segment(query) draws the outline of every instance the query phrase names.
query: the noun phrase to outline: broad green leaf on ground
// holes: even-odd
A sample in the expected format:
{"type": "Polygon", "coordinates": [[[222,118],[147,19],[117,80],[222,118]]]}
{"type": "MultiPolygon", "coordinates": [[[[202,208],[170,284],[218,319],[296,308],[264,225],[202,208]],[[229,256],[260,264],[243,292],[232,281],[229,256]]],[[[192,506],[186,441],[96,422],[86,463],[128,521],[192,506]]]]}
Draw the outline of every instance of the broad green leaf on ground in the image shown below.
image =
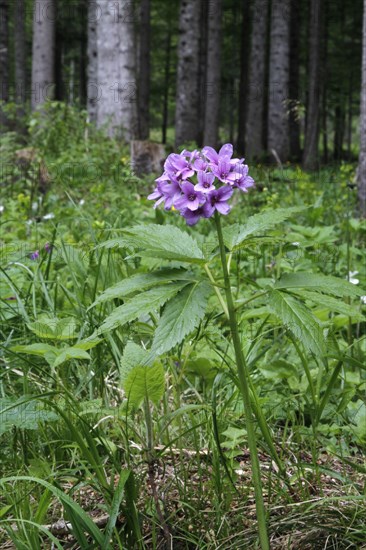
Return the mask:
{"type": "Polygon", "coordinates": [[[69,347],[59,350],[54,362],[52,366],[56,367],[67,361],[74,359],[86,359],[90,360],[90,356],[87,351],[76,346],[69,347]]]}
{"type": "Polygon", "coordinates": [[[200,283],[194,283],[187,286],[172,299],[168,303],[159,321],[155,334],[151,350],[154,355],[160,355],[168,351],[183,340],[189,333],[197,327],[200,321],[204,317],[208,297],[211,291],[210,285],[205,282],[200,283]]]}
{"type": "Polygon", "coordinates": [[[298,272],[296,273],[284,273],[281,277],[274,285],[274,289],[282,289],[289,290],[299,288],[311,289],[320,292],[340,297],[346,296],[353,297],[357,297],[362,295],[364,291],[360,290],[356,285],[350,283],[346,280],[332,276],[328,276],[320,274],[307,273],[303,272],[298,272]]]}
{"type": "Polygon", "coordinates": [[[112,330],[117,327],[132,321],[142,315],[147,314],[156,309],[160,308],[164,303],[170,299],[188,283],[186,281],[182,281],[159,286],[135,296],[129,301],[115,309],[112,314],[107,317],[96,333],[99,334],[112,330]]]}
{"type": "Polygon", "coordinates": [[[120,373],[120,379],[122,387],[129,373],[134,367],[143,365],[150,366],[151,362],[148,361],[149,352],[133,342],[128,342],[124,350],[121,360],[120,373]]]}
{"type": "Polygon", "coordinates": [[[28,324],[28,328],[40,338],[58,340],[63,341],[61,340],[75,339],[78,335],[76,319],[72,317],[60,319],[56,318],[49,318],[43,317],[33,322],[28,324]]]}
{"type": "Polygon", "coordinates": [[[36,344],[24,345],[19,345],[11,347],[11,351],[18,353],[22,353],[30,355],[44,356],[46,353],[53,352],[57,353],[59,349],[55,347],[48,344],[42,343],[34,343],[36,344]]]}
{"type": "Polygon", "coordinates": [[[249,217],[245,224],[235,224],[224,229],[224,241],[229,250],[232,250],[239,247],[246,240],[255,234],[260,232],[262,233],[271,229],[278,224],[298,213],[304,210],[304,207],[290,207],[292,208],[282,209],[283,208],[267,210],[249,217]]]}
{"type": "Polygon", "coordinates": [[[297,339],[301,341],[307,350],[317,355],[323,355],[326,348],[322,330],[320,323],[304,305],[288,294],[276,290],[272,290],[269,295],[269,309],[297,339]]]}
{"type": "Polygon", "coordinates": [[[197,242],[187,233],[174,226],[166,225],[147,224],[130,228],[124,231],[124,238],[130,245],[139,250],[138,255],[152,257],[158,257],[163,259],[180,261],[190,263],[197,263],[201,264],[205,263],[204,255],[197,242]]]}
{"type": "Polygon", "coordinates": [[[25,396],[24,396],[16,400],[9,398],[0,398],[0,435],[8,431],[14,427],[25,429],[34,430],[38,429],[39,422],[46,421],[54,421],[58,419],[58,417],[54,412],[45,410],[40,403],[33,399],[25,396]]]}
{"type": "Polygon", "coordinates": [[[316,292],[304,290],[298,290],[300,291],[293,290],[301,297],[311,301],[318,306],[320,306],[330,310],[341,314],[351,318],[357,321],[365,320],[365,316],[355,307],[353,307],[348,304],[337,298],[316,292]]]}
{"type": "Polygon", "coordinates": [[[165,387],[164,370],[160,363],[156,363],[152,366],[137,366],[131,369],[123,385],[130,405],[137,408],[146,397],[148,399],[153,403],[157,405],[163,396],[165,387]]]}
{"type": "Polygon", "coordinates": [[[120,282],[104,291],[90,307],[92,307],[103,302],[118,298],[123,298],[134,292],[136,292],[144,290],[160,284],[166,284],[175,280],[192,280],[193,276],[192,274],[182,269],[163,269],[159,271],[148,273],[138,273],[120,282]]]}

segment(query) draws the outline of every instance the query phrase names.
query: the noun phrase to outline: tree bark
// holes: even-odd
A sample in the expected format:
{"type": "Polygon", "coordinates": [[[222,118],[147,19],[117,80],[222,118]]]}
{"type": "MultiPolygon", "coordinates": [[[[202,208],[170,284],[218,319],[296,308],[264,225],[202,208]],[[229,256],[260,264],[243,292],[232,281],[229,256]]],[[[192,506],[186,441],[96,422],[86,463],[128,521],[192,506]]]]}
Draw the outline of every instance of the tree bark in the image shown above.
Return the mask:
{"type": "Polygon", "coordinates": [[[201,147],[203,146],[204,137],[206,94],[207,86],[209,86],[210,76],[207,65],[208,53],[208,25],[209,15],[212,4],[212,0],[197,0],[200,4],[199,39],[198,54],[199,58],[198,75],[198,112],[200,115],[198,119],[197,145],[201,147]]]}
{"type": "Polygon", "coordinates": [[[140,35],[139,66],[139,76],[138,99],[139,104],[138,123],[138,138],[142,140],[147,140],[149,137],[149,108],[150,86],[150,75],[151,69],[150,56],[151,42],[150,21],[151,13],[150,0],[141,0],[140,35]]]}
{"type": "MultiPolygon", "coordinates": [[[[8,0],[0,0],[0,102],[8,102],[9,98],[9,27],[8,29],[9,21],[9,4],[8,0]]],[[[6,116],[1,103],[0,106],[0,129],[7,124],[6,116]]]]}
{"type": "Polygon", "coordinates": [[[56,13],[54,0],[36,0],[34,4],[33,23],[32,71],[32,80],[31,101],[32,111],[40,107],[49,99],[54,98],[55,76],[55,27],[56,13]]]}
{"type": "Polygon", "coordinates": [[[360,131],[360,149],[358,173],[358,197],[360,213],[362,217],[366,217],[366,0],[364,0],[363,27],[362,63],[362,76],[361,99],[360,131]]]}
{"type": "Polygon", "coordinates": [[[322,0],[311,0],[310,15],[309,57],[308,80],[308,89],[309,91],[307,109],[307,121],[305,133],[305,141],[304,148],[303,165],[306,170],[313,170],[317,168],[319,160],[318,155],[319,129],[320,103],[320,68],[321,52],[320,48],[321,44],[321,27],[322,5],[322,0]]]}
{"type": "Polygon", "coordinates": [[[209,3],[208,20],[207,62],[207,76],[205,90],[204,138],[203,139],[204,145],[208,145],[216,148],[218,144],[220,97],[221,53],[221,35],[222,13],[222,0],[213,0],[209,3]]]}
{"type": "Polygon", "coordinates": [[[249,73],[248,107],[246,125],[246,148],[245,153],[247,158],[259,157],[264,152],[264,116],[265,102],[268,96],[265,92],[266,86],[266,61],[267,39],[268,13],[268,0],[255,0],[253,16],[249,73]]]}
{"type": "Polygon", "coordinates": [[[97,33],[98,18],[101,14],[100,11],[100,7],[96,4],[95,0],[89,0],[88,5],[88,18],[87,41],[87,109],[90,122],[95,123],[97,122],[97,115],[99,91],[98,80],[98,56],[97,33]]]}
{"type": "Polygon", "coordinates": [[[199,138],[199,126],[198,121],[200,113],[198,112],[199,106],[199,39],[200,31],[199,27],[200,17],[200,3],[196,0],[181,0],[180,8],[178,52],[177,83],[175,123],[176,136],[175,137],[176,148],[187,142],[197,142],[199,138]]]}
{"type": "Polygon", "coordinates": [[[137,115],[136,70],[134,30],[134,21],[130,3],[121,4],[117,2],[103,2],[98,3],[97,46],[97,75],[98,89],[97,102],[98,106],[96,118],[98,127],[106,127],[107,132],[110,137],[122,137],[128,141],[135,138],[137,134],[137,115]]]}
{"type": "Polygon", "coordinates": [[[26,34],[25,25],[25,4],[24,0],[15,0],[14,7],[14,48],[15,82],[15,102],[20,105],[20,109],[18,109],[18,115],[24,114],[24,109],[22,109],[25,102],[26,78],[26,45],[25,38],[26,34]]]}
{"type": "Polygon", "coordinates": [[[300,143],[300,124],[298,108],[300,103],[299,90],[300,48],[300,33],[301,29],[300,20],[300,0],[291,0],[290,41],[290,62],[289,85],[290,108],[289,119],[290,151],[291,158],[294,160],[300,160],[301,156],[300,143]]]}
{"type": "Polygon", "coordinates": [[[275,150],[281,161],[287,161],[289,154],[289,124],[287,112],[288,108],[289,88],[289,40],[290,18],[290,0],[272,0],[270,46],[269,81],[268,122],[268,140],[267,145],[269,151],[275,150]]]}
{"type": "Polygon", "coordinates": [[[242,17],[241,52],[239,95],[238,131],[237,145],[238,153],[244,155],[246,147],[246,121],[248,109],[248,92],[249,64],[250,42],[250,2],[244,2],[243,6],[242,17]]]}

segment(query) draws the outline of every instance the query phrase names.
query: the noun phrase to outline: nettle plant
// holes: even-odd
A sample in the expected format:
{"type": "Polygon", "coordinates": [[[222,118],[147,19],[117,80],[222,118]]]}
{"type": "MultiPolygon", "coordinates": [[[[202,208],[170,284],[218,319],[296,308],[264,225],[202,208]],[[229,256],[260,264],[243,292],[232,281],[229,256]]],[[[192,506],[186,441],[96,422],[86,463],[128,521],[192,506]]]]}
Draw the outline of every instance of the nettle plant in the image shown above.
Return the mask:
{"type": "Polygon", "coordinates": [[[326,338],[329,327],[324,326],[305,303],[322,304],[331,311],[342,312],[350,317],[360,318],[360,310],[350,305],[350,298],[359,298],[361,291],[345,280],[313,273],[293,272],[260,283],[247,279],[246,300],[234,299],[233,288],[239,297],[238,281],[230,282],[230,272],[235,254],[245,254],[245,249],[256,241],[278,246],[278,237],[271,237],[269,232],[278,224],[299,214],[304,207],[267,210],[249,217],[244,224],[235,223],[222,229],[221,216],[230,212],[229,201],[235,191],[247,191],[255,186],[243,159],[232,159],[233,147],[228,143],[217,152],[210,147],[197,151],[168,155],[163,175],[156,180],[156,188],[148,198],[156,201],[155,206],[164,203],[165,210],[178,210],[190,226],[208,217],[214,222],[215,240],[211,233],[205,241],[200,233],[196,238],[172,225],[144,224],[122,230],[122,236],[105,242],[101,246],[109,248],[119,247],[126,250],[126,256],[155,259],[160,267],[149,272],[145,268],[104,291],[90,307],[103,307],[106,302],[118,299],[124,301],[108,315],[97,331],[99,336],[139,319],[150,324],[153,336],[140,344],[130,343],[125,347],[121,368],[121,381],[127,396],[135,407],[144,403],[149,433],[152,434],[149,402],[157,404],[164,393],[164,371],[161,363],[165,355],[175,350],[202,327],[216,323],[217,346],[229,337],[228,357],[233,358],[236,366],[236,381],[243,401],[256,502],[259,539],[262,549],[269,548],[265,507],[262,490],[256,429],[253,420],[257,422],[267,449],[286,479],[285,468],[277,453],[257,395],[248,364],[248,355],[252,350],[243,336],[245,331],[243,321],[248,304],[276,326],[285,326],[298,353],[309,384],[313,427],[319,423],[342,364],[341,354],[335,352],[333,343],[328,354],[326,338]],[[305,356],[315,357],[319,367],[316,381],[305,356]],[[319,391],[327,376],[326,393],[319,391]],[[348,304],[339,299],[347,298],[348,304]]]}

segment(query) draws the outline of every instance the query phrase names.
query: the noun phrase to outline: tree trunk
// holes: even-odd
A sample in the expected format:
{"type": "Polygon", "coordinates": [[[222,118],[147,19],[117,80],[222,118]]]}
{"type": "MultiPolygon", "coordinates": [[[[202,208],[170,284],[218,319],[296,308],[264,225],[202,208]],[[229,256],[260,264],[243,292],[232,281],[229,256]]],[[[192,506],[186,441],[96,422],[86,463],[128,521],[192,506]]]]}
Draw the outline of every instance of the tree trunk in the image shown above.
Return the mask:
{"type": "Polygon", "coordinates": [[[250,2],[244,2],[243,5],[242,21],[241,48],[240,78],[239,89],[239,104],[237,148],[239,153],[243,155],[245,154],[246,142],[246,120],[248,109],[248,94],[249,62],[250,38],[250,2]]]}
{"type": "Polygon", "coordinates": [[[177,84],[175,123],[176,132],[175,141],[176,147],[188,142],[197,142],[199,138],[199,126],[198,122],[200,113],[198,112],[199,104],[199,41],[200,31],[199,27],[200,17],[200,3],[196,0],[181,0],[180,8],[178,54],[177,84]]]}
{"type": "Polygon", "coordinates": [[[268,129],[268,140],[267,145],[269,151],[275,150],[281,161],[287,161],[289,154],[289,123],[287,114],[289,93],[289,40],[290,18],[290,0],[272,0],[270,48],[269,75],[268,129]]]}
{"type": "Polygon", "coordinates": [[[320,112],[320,68],[321,52],[320,48],[321,44],[321,27],[322,5],[322,0],[311,0],[310,17],[309,54],[308,83],[308,88],[309,92],[307,110],[307,121],[305,133],[305,141],[304,148],[303,165],[306,170],[314,170],[318,165],[319,118],[320,112]]]}
{"type": "Polygon", "coordinates": [[[290,151],[291,158],[294,160],[300,160],[301,155],[300,144],[300,132],[299,107],[300,99],[299,95],[300,43],[301,22],[300,13],[300,0],[292,0],[291,4],[290,37],[290,62],[289,85],[290,108],[289,119],[290,151]]]}
{"type": "Polygon", "coordinates": [[[136,68],[134,49],[135,45],[134,34],[134,21],[130,12],[131,4],[122,4],[115,2],[99,2],[98,7],[97,44],[97,79],[98,85],[97,106],[97,127],[106,127],[109,136],[122,137],[128,141],[135,138],[137,134],[137,101],[135,72],[136,68]]]}
{"type": "Polygon", "coordinates": [[[265,92],[266,86],[266,61],[267,39],[268,15],[268,0],[255,0],[252,27],[251,46],[249,74],[249,84],[247,104],[246,137],[246,148],[245,153],[247,158],[259,157],[263,153],[264,147],[264,115],[265,103],[267,96],[265,92]]]}
{"type": "Polygon", "coordinates": [[[90,122],[95,123],[97,122],[97,115],[99,91],[98,78],[98,56],[97,33],[97,29],[98,19],[101,15],[99,7],[94,0],[89,0],[88,7],[88,19],[87,42],[87,109],[90,122]]]}
{"type": "Polygon", "coordinates": [[[366,0],[364,0],[363,27],[362,65],[362,77],[361,100],[360,131],[360,136],[361,140],[360,145],[360,149],[358,173],[358,192],[359,208],[361,216],[366,218],[366,0]]]}
{"type": "MultiPolygon", "coordinates": [[[[8,102],[9,98],[9,31],[8,27],[9,21],[9,4],[8,0],[0,0],[0,102],[8,102]]],[[[2,103],[0,103],[0,129],[7,124],[6,116],[3,110],[2,103]]]]}
{"type": "Polygon", "coordinates": [[[200,3],[199,40],[199,47],[198,84],[198,112],[200,115],[198,119],[197,144],[201,147],[203,146],[204,135],[206,99],[206,92],[211,80],[207,65],[208,57],[208,32],[209,14],[211,10],[212,0],[208,2],[205,0],[196,0],[200,3]]]}
{"type": "Polygon", "coordinates": [[[32,70],[32,90],[31,105],[33,110],[42,106],[48,99],[52,99],[54,95],[55,78],[54,74],[55,62],[55,23],[56,19],[55,0],[37,0],[34,5],[33,24],[32,70]]]}
{"type": "Polygon", "coordinates": [[[207,76],[205,88],[204,140],[203,138],[204,145],[208,145],[217,148],[218,142],[220,98],[221,38],[222,0],[212,0],[209,4],[208,23],[207,60],[207,76]]]}
{"type": "Polygon", "coordinates": [[[142,140],[147,140],[149,137],[149,108],[150,86],[150,48],[151,50],[150,39],[150,19],[151,13],[150,4],[150,0],[141,0],[140,36],[139,67],[139,78],[138,99],[139,103],[138,124],[138,137],[142,140]]]}
{"type": "Polygon", "coordinates": [[[15,101],[20,106],[18,109],[18,116],[22,116],[24,112],[23,106],[25,102],[26,78],[26,45],[25,38],[26,34],[25,25],[25,4],[24,0],[16,0],[14,4],[14,48],[15,82],[15,101]]]}
{"type": "Polygon", "coordinates": [[[324,32],[324,42],[322,50],[322,57],[321,61],[322,71],[322,121],[323,153],[323,162],[328,163],[328,89],[328,51],[329,29],[329,7],[328,0],[324,0],[324,14],[323,18],[324,32]]]}

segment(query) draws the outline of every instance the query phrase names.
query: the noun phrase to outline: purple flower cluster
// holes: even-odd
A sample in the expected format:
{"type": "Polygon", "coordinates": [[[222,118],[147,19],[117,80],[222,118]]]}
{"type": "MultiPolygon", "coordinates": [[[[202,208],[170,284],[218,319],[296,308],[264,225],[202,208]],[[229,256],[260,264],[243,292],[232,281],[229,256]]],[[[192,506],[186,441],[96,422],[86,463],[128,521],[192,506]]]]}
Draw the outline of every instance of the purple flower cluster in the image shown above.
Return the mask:
{"type": "Polygon", "coordinates": [[[216,211],[224,215],[228,214],[231,208],[228,202],[236,188],[245,192],[254,185],[254,180],[248,174],[248,166],[244,164],[244,159],[232,158],[234,147],[230,144],[224,144],[218,153],[210,146],[204,147],[200,152],[196,150],[192,152],[184,150],[179,154],[170,154],[167,158],[164,165],[164,173],[156,180],[156,188],[147,198],[155,201],[155,207],[164,202],[165,210],[177,209],[185,219],[188,225],[195,225],[201,217],[208,218],[212,217],[216,211]]]}

